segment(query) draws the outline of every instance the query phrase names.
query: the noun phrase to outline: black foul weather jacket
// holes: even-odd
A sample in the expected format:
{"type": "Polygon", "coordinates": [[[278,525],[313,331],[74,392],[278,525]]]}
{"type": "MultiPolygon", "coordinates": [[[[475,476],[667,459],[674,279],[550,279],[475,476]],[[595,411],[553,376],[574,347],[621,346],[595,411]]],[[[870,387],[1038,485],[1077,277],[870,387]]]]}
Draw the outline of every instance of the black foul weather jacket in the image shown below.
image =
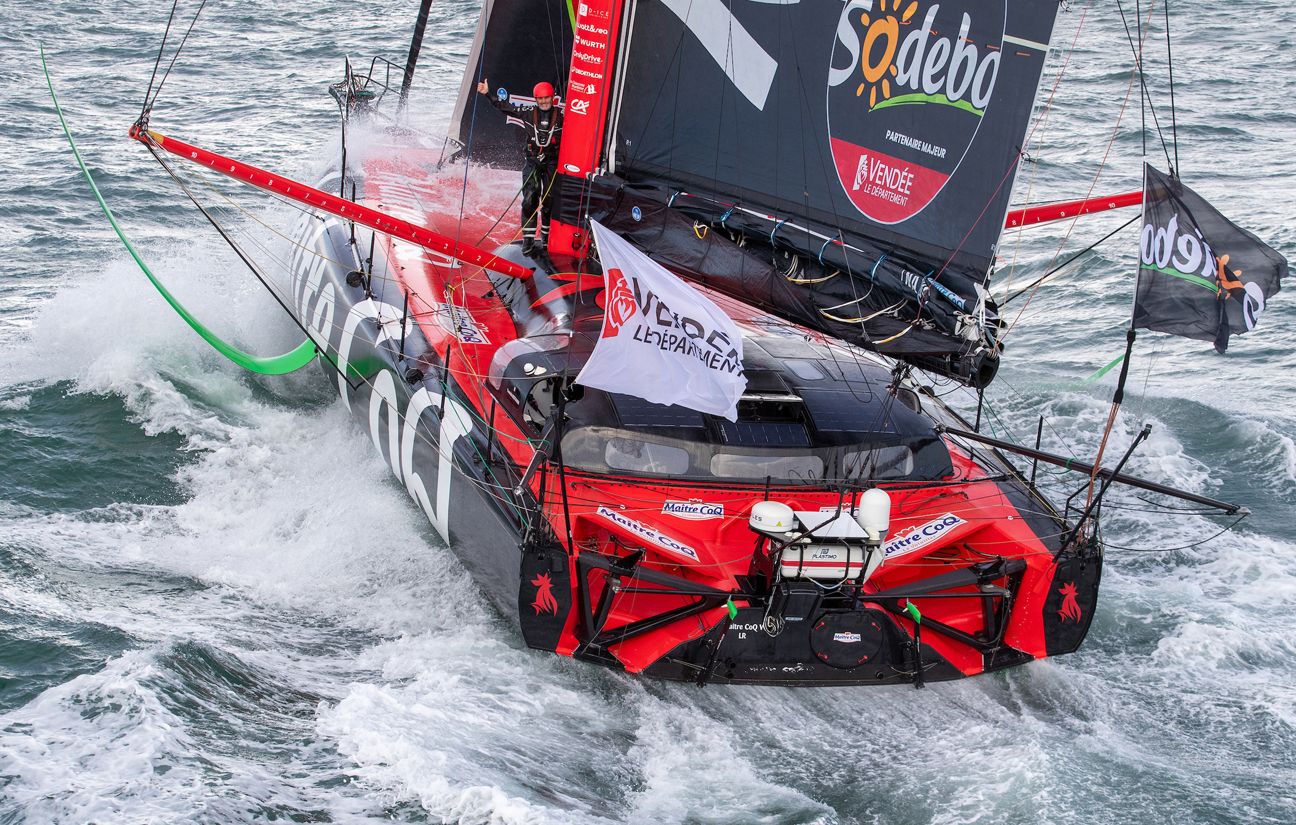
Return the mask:
{"type": "Polygon", "coordinates": [[[556,105],[543,112],[538,106],[514,104],[508,98],[500,99],[492,95],[491,102],[497,109],[516,118],[526,131],[527,139],[525,153],[526,159],[548,165],[556,164],[562,133],[563,113],[556,105]]]}

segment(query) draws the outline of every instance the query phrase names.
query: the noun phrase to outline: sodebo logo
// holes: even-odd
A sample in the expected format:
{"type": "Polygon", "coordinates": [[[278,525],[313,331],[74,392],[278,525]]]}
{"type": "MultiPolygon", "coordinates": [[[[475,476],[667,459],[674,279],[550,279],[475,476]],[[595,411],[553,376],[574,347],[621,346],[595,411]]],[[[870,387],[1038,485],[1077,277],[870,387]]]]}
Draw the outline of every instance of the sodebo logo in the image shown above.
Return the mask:
{"type": "Polygon", "coordinates": [[[1141,235],[1141,262],[1143,267],[1190,280],[1213,290],[1218,290],[1216,257],[1208,242],[1197,232],[1184,232],[1180,229],[1178,215],[1173,215],[1165,227],[1158,227],[1151,223],[1145,224],[1141,235]]]}
{"type": "Polygon", "coordinates": [[[991,104],[1001,67],[1006,8],[1002,0],[966,0],[956,7],[926,0],[848,0],[837,23],[827,78],[828,137],[838,177],[849,199],[864,216],[883,224],[897,224],[910,218],[930,204],[961,164],[991,104]]]}
{"type": "Polygon", "coordinates": [[[920,25],[915,26],[921,4],[916,0],[895,0],[878,0],[876,11],[871,0],[853,0],[845,7],[837,28],[837,39],[852,58],[853,67],[832,70],[830,86],[854,79],[859,81],[854,94],[861,98],[867,89],[869,110],[898,105],[926,103],[955,106],[980,116],[990,101],[1001,60],[1000,43],[986,43],[981,48],[969,37],[973,17],[963,12],[956,36],[938,36],[935,24],[941,8],[939,2],[928,7],[920,25]],[[902,27],[909,30],[902,37],[902,27]]]}
{"type": "Polygon", "coordinates": [[[1241,289],[1242,315],[1247,330],[1253,329],[1266,304],[1264,292],[1259,284],[1241,282],[1241,269],[1228,270],[1229,254],[1217,255],[1198,229],[1186,232],[1179,224],[1179,217],[1176,213],[1163,228],[1147,222],[1142,228],[1140,249],[1141,268],[1181,279],[1218,293],[1222,289],[1230,290],[1230,296],[1239,296],[1234,290],[1241,289]]]}

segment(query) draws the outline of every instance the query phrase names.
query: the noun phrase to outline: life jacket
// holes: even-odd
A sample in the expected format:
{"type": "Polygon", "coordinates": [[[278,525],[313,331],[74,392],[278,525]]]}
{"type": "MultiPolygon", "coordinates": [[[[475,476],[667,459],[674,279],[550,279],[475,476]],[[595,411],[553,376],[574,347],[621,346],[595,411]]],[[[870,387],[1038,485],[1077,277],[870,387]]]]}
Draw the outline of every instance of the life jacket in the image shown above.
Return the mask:
{"type": "Polygon", "coordinates": [[[543,113],[537,106],[532,108],[526,153],[536,159],[542,159],[548,162],[556,162],[562,129],[562,111],[555,105],[547,113],[543,113]]]}

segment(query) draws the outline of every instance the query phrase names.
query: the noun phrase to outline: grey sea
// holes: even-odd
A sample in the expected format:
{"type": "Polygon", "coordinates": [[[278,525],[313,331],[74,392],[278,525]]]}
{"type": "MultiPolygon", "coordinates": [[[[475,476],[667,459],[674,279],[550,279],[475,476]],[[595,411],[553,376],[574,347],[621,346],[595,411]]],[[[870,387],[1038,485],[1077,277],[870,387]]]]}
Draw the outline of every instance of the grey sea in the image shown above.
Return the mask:
{"type": "MultiPolygon", "coordinates": [[[[1203,343],[1142,334],[1111,448],[1119,453],[1146,422],[1154,432],[1129,463],[1132,473],[1250,506],[1255,514],[1223,534],[1230,520],[1158,506],[1119,490],[1106,510],[1107,565],[1092,631],[1079,653],[980,678],[923,689],[704,689],[647,682],[524,649],[405,495],[317,369],[282,378],[255,378],[222,360],[165,306],[111,232],[74,163],[43,82],[40,43],[80,148],[121,223],[162,280],[207,324],[254,352],[281,352],[296,343],[293,326],[127,130],[139,113],[170,4],[0,1],[0,210],[0,639],[0,823],[335,822],[594,823],[1296,823],[1296,290],[1280,293],[1224,357],[1203,343]]],[[[326,92],[348,57],[403,60],[418,3],[211,2],[163,87],[152,121],[158,129],[288,175],[311,178],[338,149],[337,108],[326,92]]],[[[1186,183],[1289,257],[1296,256],[1296,9],[1274,0],[1178,3],[1171,10],[1179,168],[1186,183]]],[[[1139,189],[1144,156],[1164,170],[1172,132],[1162,10],[1156,7],[1145,61],[1157,118],[1142,116],[1126,29],[1115,3],[1071,0],[1062,11],[1015,202],[1139,189]]],[[[984,426],[1030,442],[1041,414],[1047,449],[1093,458],[1116,376],[1085,380],[1123,350],[1137,240],[1128,228],[1084,255],[1030,298],[1012,302],[1004,370],[988,394],[984,426]]],[[[471,0],[436,0],[411,111],[420,129],[445,130],[479,12],[471,0]]],[[[1127,221],[1128,211],[1004,235],[994,290],[1013,291],[1127,221]]],[[[247,197],[227,218],[249,232],[284,224],[284,206],[247,197]]],[[[180,3],[183,26],[198,4],[180,3]]]]}

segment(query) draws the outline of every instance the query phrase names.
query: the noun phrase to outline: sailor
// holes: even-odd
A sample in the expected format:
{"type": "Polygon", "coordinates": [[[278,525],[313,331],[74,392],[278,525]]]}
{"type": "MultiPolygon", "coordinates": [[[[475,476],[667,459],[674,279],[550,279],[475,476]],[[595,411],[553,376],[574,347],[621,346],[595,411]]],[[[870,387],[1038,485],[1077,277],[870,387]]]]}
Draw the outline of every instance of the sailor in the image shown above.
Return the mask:
{"type": "MultiPolygon", "coordinates": [[[[563,119],[563,112],[554,105],[554,87],[549,82],[540,82],[533,87],[535,105],[516,104],[511,102],[509,93],[503,89],[490,98],[493,105],[501,111],[518,117],[527,133],[527,141],[524,152],[522,199],[522,218],[523,252],[528,255],[546,248],[552,200],[550,194],[556,178],[558,155],[563,119]]],[[[487,96],[490,92],[488,80],[483,78],[477,87],[479,93],[487,96]]]]}

